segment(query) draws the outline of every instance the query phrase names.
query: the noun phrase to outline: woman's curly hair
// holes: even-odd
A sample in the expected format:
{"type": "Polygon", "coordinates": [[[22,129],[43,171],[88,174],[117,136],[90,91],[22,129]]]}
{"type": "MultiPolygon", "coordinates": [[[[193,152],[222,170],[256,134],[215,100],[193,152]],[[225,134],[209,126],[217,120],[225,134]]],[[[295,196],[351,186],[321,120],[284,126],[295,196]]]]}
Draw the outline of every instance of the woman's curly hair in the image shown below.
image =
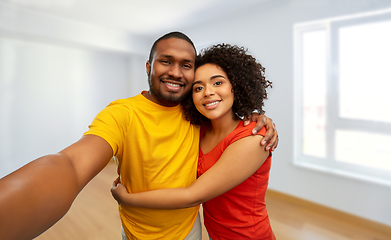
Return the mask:
{"type": "MultiPolygon", "coordinates": [[[[240,116],[250,116],[255,109],[258,109],[262,115],[264,112],[263,107],[264,103],[263,100],[267,98],[266,88],[272,87],[272,83],[265,78],[265,69],[254,57],[247,53],[248,50],[243,47],[239,47],[235,45],[225,44],[218,44],[202,50],[200,54],[196,58],[195,69],[208,63],[215,64],[221,68],[226,73],[231,84],[234,95],[233,112],[240,116]]],[[[191,93],[187,98],[182,101],[185,119],[189,121],[193,124],[201,126],[211,121],[196,110],[191,93]]],[[[239,117],[234,115],[233,118],[239,117]]]]}

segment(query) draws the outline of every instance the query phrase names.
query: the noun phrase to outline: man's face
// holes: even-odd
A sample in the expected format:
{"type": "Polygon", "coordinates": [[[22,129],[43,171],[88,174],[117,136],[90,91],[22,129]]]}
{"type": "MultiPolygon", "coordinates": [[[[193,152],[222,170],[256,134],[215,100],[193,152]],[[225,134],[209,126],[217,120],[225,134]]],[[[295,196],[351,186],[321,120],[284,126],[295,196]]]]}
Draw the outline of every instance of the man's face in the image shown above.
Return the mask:
{"type": "Polygon", "coordinates": [[[156,45],[156,49],[152,59],[152,64],[148,61],[146,65],[148,76],[148,80],[150,87],[149,93],[150,100],[160,105],[170,107],[178,105],[191,90],[194,77],[195,50],[191,44],[184,40],[176,38],[163,39],[156,45]]]}

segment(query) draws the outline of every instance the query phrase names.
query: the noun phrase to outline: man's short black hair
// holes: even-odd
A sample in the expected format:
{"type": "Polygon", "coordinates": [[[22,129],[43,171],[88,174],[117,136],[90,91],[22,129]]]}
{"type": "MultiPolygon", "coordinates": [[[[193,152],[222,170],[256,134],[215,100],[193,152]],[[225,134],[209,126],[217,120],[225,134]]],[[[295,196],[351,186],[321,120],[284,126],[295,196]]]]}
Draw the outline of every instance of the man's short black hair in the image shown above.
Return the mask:
{"type": "Polygon", "coordinates": [[[193,47],[196,54],[196,49],[193,42],[192,41],[188,36],[183,33],[176,31],[174,31],[166,34],[156,40],[152,46],[149,56],[149,62],[152,63],[153,56],[156,50],[156,45],[162,40],[173,38],[182,39],[190,43],[193,47]]]}

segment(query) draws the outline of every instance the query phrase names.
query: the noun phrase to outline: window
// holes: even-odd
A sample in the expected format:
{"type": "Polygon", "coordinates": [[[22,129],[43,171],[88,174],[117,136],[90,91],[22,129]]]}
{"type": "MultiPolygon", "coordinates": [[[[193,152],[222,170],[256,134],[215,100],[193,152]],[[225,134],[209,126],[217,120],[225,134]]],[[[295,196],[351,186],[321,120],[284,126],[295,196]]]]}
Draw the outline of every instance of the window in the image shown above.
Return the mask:
{"type": "Polygon", "coordinates": [[[295,133],[295,164],[337,174],[373,181],[384,184],[391,185],[391,16],[391,10],[377,12],[299,24],[294,25],[295,43],[295,133]]]}

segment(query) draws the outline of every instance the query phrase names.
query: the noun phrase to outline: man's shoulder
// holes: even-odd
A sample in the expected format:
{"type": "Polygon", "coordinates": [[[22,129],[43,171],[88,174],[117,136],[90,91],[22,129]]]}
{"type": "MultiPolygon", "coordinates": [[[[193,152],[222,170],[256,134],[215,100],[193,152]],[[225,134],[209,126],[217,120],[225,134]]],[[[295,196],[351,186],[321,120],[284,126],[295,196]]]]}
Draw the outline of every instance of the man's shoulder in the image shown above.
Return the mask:
{"type": "Polygon", "coordinates": [[[127,98],[119,99],[116,100],[111,102],[107,107],[115,107],[130,108],[133,106],[131,105],[136,105],[136,106],[141,103],[142,99],[141,99],[138,94],[137,96],[127,98]]]}

